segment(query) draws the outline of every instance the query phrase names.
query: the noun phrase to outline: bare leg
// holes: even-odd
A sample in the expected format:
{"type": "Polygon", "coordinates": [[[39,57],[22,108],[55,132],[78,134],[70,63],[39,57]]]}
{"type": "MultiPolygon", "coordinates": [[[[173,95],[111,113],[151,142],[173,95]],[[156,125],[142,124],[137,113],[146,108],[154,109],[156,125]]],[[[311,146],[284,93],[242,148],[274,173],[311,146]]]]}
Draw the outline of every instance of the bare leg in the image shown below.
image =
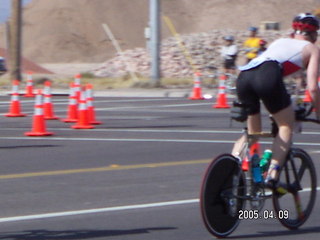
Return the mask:
{"type": "Polygon", "coordinates": [[[258,113],[254,115],[249,115],[247,123],[248,123],[248,130],[249,134],[258,133],[256,132],[261,132],[262,127],[261,126],[261,115],[262,114],[258,113]]]}
{"type": "Polygon", "coordinates": [[[244,156],[240,156],[241,152],[241,150],[243,146],[246,141],[246,136],[244,135],[242,135],[235,143],[232,150],[232,155],[234,156],[238,156],[242,157],[244,156]]]}
{"type": "MultiPolygon", "coordinates": [[[[282,110],[275,114],[273,114],[273,117],[276,122],[278,126],[279,130],[278,134],[274,140],[272,148],[273,156],[272,155],[271,165],[282,166],[285,160],[285,158],[289,149],[291,145],[292,135],[294,123],[294,112],[291,105],[290,106],[282,110]]],[[[278,171],[274,170],[275,169],[270,168],[268,172],[268,175],[273,179],[279,178],[278,177],[278,171]]]]}
{"type": "MultiPolygon", "coordinates": [[[[262,127],[261,126],[261,116],[259,112],[258,114],[250,115],[248,117],[247,123],[248,129],[248,133],[250,134],[254,133],[261,132],[262,127]]],[[[241,150],[243,146],[247,139],[246,140],[245,134],[238,139],[234,145],[232,152],[232,155],[237,156],[239,156],[241,150]]],[[[249,144],[253,144],[255,142],[253,142],[249,144]]]]}

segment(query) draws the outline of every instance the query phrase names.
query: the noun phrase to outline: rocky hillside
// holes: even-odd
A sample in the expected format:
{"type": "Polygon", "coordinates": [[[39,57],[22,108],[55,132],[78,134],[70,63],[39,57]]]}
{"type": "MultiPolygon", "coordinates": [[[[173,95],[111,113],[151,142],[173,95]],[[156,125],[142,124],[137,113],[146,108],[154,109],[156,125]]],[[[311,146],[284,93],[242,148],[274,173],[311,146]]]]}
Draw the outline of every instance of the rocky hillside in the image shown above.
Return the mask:
{"type": "MultiPolygon", "coordinates": [[[[211,74],[212,70],[208,69],[209,66],[219,69],[222,65],[222,60],[220,57],[220,49],[224,42],[221,36],[226,35],[234,35],[239,49],[240,49],[246,37],[246,33],[238,30],[213,30],[207,32],[182,35],[180,36],[188,52],[188,57],[186,57],[185,52],[179,46],[176,39],[172,37],[163,40],[161,46],[161,67],[162,77],[173,78],[188,77],[192,77],[195,69],[196,69],[205,75],[211,74]],[[189,56],[191,56],[192,62],[191,64],[190,63],[189,56]],[[194,69],[191,65],[193,63],[194,69]]],[[[148,51],[144,48],[135,48],[123,52],[123,54],[108,60],[92,71],[93,74],[99,77],[120,77],[127,76],[129,72],[134,72],[146,77],[150,75],[151,61],[148,51]]],[[[279,37],[289,36],[290,31],[266,31],[262,33],[263,37],[268,43],[279,37]]],[[[240,51],[237,63],[239,65],[243,64],[243,55],[240,51]]]]}
{"type": "MultiPolygon", "coordinates": [[[[39,63],[92,62],[103,62],[115,56],[115,50],[101,27],[101,23],[107,23],[110,27],[123,49],[145,48],[144,29],[148,24],[149,6],[149,0],[34,0],[24,8],[23,51],[25,56],[39,63]]],[[[196,0],[161,0],[161,13],[170,17],[177,30],[181,34],[187,34],[223,30],[222,34],[227,30],[246,30],[249,25],[258,25],[263,21],[277,21],[284,30],[289,27],[291,19],[296,13],[310,11],[320,6],[319,0],[196,0]]],[[[171,35],[163,22],[162,27],[162,38],[167,39],[171,35]]],[[[0,31],[0,47],[4,47],[4,27],[0,31]]]]}

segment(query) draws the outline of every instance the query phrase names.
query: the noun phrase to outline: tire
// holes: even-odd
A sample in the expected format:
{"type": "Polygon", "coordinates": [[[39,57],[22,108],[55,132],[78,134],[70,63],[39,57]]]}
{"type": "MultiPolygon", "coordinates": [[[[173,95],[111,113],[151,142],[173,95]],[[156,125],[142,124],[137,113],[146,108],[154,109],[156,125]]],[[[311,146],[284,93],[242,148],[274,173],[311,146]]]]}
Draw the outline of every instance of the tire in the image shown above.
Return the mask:
{"type": "Polygon", "coordinates": [[[244,176],[238,161],[235,157],[229,154],[224,154],[213,160],[208,167],[203,179],[200,196],[200,205],[202,217],[207,230],[216,237],[225,237],[232,233],[237,227],[240,221],[238,216],[239,214],[239,210],[243,209],[244,203],[245,202],[243,198],[232,198],[232,191],[236,192],[236,195],[240,196],[244,196],[245,192],[245,187],[244,185],[245,181],[244,176]],[[233,209],[234,212],[233,217],[230,213],[230,206],[227,202],[231,199],[237,199],[233,209]],[[238,187],[233,189],[232,188],[235,179],[238,179],[237,182],[238,187]]]}
{"type": "Polygon", "coordinates": [[[281,223],[284,226],[289,229],[296,229],[305,223],[312,211],[315,202],[317,189],[317,183],[315,167],[310,156],[304,151],[297,148],[292,148],[288,155],[289,159],[287,160],[280,173],[280,182],[285,184],[288,189],[288,193],[285,194],[273,193],[273,203],[277,218],[281,223]],[[299,190],[296,180],[295,182],[294,171],[300,176],[298,177],[301,187],[299,190]]]}

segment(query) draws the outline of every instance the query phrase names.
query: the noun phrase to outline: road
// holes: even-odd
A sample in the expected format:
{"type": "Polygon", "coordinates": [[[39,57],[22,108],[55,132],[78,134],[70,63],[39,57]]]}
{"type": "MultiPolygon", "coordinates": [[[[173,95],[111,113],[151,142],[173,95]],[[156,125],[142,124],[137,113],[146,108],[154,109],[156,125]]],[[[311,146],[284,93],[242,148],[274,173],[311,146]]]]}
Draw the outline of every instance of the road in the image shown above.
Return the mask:
{"type": "MultiPolygon", "coordinates": [[[[160,240],[164,239],[205,240],[214,238],[206,231],[201,219],[198,199],[202,176],[211,159],[221,153],[230,152],[233,142],[240,136],[242,124],[234,122],[230,124],[229,109],[212,109],[213,100],[195,101],[182,98],[119,98],[97,97],[94,102],[98,119],[104,123],[90,130],[76,130],[71,128],[72,124],[56,120],[46,121],[47,130],[54,132],[54,136],[37,138],[24,136],[24,133],[31,130],[34,99],[21,98],[22,110],[28,117],[16,118],[0,117],[0,143],[1,157],[0,180],[0,239],[25,240],[54,240],[119,239],[160,240]]],[[[317,201],[312,216],[299,231],[290,231],[281,226],[275,219],[244,220],[230,237],[234,239],[300,239],[304,237],[311,239],[318,239],[320,218],[319,201],[317,201]]],[[[318,174],[320,168],[318,159],[320,151],[319,132],[318,126],[305,123],[305,133],[294,137],[297,145],[303,147],[314,159],[318,174]]],[[[66,118],[67,97],[53,97],[55,114],[62,118],[66,118]]],[[[0,114],[8,113],[9,96],[1,96],[0,114]]],[[[271,200],[265,204],[265,209],[272,210],[271,200]]],[[[270,143],[267,139],[263,144],[266,148],[270,143]]],[[[267,130],[267,119],[263,124],[267,130]]]]}

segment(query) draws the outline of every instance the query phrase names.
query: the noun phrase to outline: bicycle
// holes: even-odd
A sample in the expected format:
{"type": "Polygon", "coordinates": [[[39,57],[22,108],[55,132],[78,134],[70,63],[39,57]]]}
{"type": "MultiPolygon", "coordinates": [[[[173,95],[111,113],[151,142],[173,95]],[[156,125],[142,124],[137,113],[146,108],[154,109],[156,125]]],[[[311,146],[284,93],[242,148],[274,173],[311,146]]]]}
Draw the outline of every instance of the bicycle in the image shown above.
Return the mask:
{"type": "MultiPolygon", "coordinates": [[[[280,193],[274,189],[270,190],[262,183],[256,183],[252,177],[251,166],[250,161],[247,172],[243,167],[245,160],[250,160],[249,151],[250,143],[253,139],[276,136],[278,129],[274,121],[271,116],[271,131],[252,134],[248,133],[247,128],[244,128],[244,133],[247,137],[247,142],[243,145],[239,158],[229,154],[223,154],[215,158],[208,166],[203,179],[200,196],[200,205],[203,222],[210,233],[219,238],[226,237],[234,231],[238,226],[241,219],[277,218],[283,226],[289,229],[296,229],[305,223],[312,211],[316,198],[317,184],[315,167],[310,156],[302,149],[291,147],[289,151],[285,162],[280,171],[279,183],[284,191],[280,193]],[[265,200],[272,198],[274,211],[262,210],[265,200]],[[245,206],[247,200],[250,204],[250,208],[246,211],[245,206]]],[[[312,107],[301,106],[296,112],[296,119],[300,121],[320,122],[316,120],[307,118],[312,111],[312,107]]],[[[234,103],[234,110],[233,119],[244,122],[247,118],[245,107],[239,103],[234,103]]]]}

